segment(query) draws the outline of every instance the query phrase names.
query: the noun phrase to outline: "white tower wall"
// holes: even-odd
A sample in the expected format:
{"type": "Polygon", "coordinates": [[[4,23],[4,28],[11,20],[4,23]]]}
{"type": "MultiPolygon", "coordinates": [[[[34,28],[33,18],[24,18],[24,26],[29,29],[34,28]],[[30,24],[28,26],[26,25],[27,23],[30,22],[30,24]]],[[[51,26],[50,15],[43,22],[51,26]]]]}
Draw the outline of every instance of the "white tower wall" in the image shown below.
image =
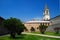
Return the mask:
{"type": "Polygon", "coordinates": [[[43,20],[49,20],[50,18],[49,10],[46,4],[45,7],[43,14],[43,20]]]}

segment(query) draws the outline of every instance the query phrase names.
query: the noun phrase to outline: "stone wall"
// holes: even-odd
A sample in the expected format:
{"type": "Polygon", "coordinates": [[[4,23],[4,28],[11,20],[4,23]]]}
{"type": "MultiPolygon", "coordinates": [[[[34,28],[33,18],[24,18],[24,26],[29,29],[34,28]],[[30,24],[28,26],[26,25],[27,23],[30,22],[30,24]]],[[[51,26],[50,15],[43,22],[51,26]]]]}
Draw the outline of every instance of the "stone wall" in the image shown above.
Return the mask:
{"type": "MultiPolygon", "coordinates": [[[[25,26],[28,30],[28,32],[32,32],[30,30],[32,26],[35,30],[35,32],[39,32],[39,28],[38,30],[40,24],[41,26],[41,23],[40,23],[26,23],[24,24],[25,26]]],[[[49,23],[42,23],[43,26],[43,24],[49,26],[51,24],[49,23]]]]}

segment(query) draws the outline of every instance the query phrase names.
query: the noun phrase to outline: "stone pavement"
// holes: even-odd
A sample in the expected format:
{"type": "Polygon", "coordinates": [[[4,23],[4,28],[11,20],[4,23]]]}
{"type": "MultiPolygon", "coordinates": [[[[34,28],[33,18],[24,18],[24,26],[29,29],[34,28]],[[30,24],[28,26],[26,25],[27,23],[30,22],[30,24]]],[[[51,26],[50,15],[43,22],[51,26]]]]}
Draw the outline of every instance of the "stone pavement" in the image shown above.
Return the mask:
{"type": "Polygon", "coordinates": [[[32,33],[22,32],[22,34],[34,35],[41,36],[47,37],[56,38],[60,38],[60,36],[54,36],[50,35],[40,34],[36,34],[32,33]]]}

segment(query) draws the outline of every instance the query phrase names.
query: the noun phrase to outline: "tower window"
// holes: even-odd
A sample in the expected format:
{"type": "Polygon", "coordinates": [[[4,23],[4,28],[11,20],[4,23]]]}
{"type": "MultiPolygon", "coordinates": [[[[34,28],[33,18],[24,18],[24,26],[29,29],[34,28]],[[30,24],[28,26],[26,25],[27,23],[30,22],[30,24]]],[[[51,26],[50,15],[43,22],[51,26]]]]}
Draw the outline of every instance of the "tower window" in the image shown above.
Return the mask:
{"type": "Polygon", "coordinates": [[[48,15],[48,10],[46,10],[46,14],[48,15]]]}
{"type": "Polygon", "coordinates": [[[47,19],[48,21],[48,18],[47,19]]]}

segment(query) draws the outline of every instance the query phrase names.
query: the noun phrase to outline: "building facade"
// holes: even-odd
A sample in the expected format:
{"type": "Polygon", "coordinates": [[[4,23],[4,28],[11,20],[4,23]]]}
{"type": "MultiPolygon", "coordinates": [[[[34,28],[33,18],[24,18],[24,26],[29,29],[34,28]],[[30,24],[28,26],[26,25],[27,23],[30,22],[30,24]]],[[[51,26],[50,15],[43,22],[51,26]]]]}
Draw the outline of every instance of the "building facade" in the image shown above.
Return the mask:
{"type": "Polygon", "coordinates": [[[5,19],[1,17],[0,18],[0,36],[3,35],[8,34],[8,30],[3,26],[3,22],[5,19]]]}
{"type": "Polygon", "coordinates": [[[35,30],[35,32],[39,32],[39,28],[38,30],[39,25],[42,25],[40,24],[49,26],[50,24],[50,20],[49,22],[50,19],[49,10],[46,4],[43,12],[43,16],[42,20],[36,20],[28,21],[24,23],[25,26],[28,30],[28,32],[31,32],[31,28],[32,26],[35,30]]]}
{"type": "Polygon", "coordinates": [[[53,24],[49,26],[46,31],[53,32],[55,32],[55,29],[58,29],[60,33],[60,15],[59,15],[55,17],[50,20],[52,23],[53,24]]]}
{"type": "Polygon", "coordinates": [[[39,32],[39,28],[38,30],[39,25],[42,25],[40,24],[49,26],[50,25],[50,21],[29,21],[24,24],[25,26],[28,30],[28,32],[31,32],[31,28],[32,26],[35,30],[35,32],[39,32]]]}

